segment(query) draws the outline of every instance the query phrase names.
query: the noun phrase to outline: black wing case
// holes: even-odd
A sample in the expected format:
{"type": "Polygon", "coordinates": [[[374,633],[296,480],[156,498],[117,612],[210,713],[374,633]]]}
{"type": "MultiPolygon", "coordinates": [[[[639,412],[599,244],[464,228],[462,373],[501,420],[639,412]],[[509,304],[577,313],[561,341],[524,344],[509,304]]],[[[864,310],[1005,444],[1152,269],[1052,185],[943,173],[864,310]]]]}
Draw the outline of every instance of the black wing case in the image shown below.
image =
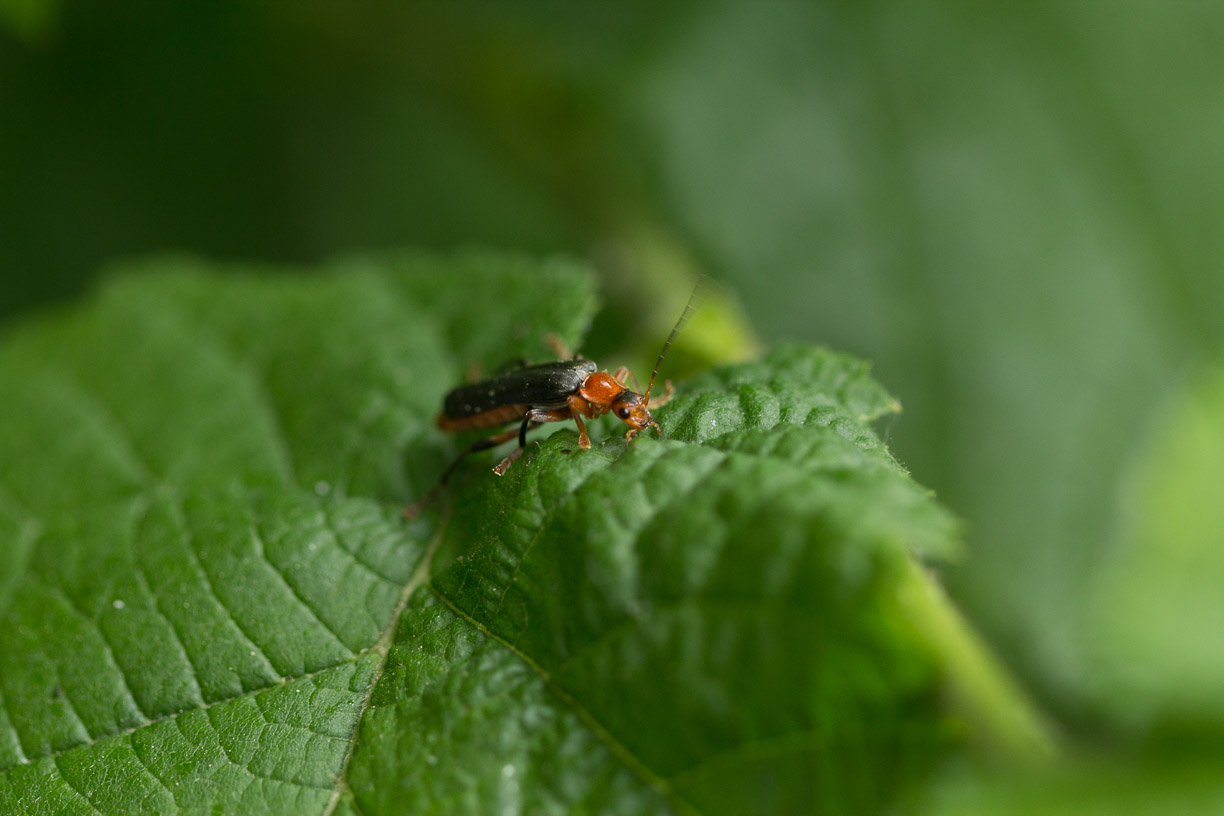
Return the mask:
{"type": "Polygon", "coordinates": [[[447,394],[444,401],[444,415],[453,419],[479,414],[489,410],[507,405],[527,405],[533,407],[558,407],[565,404],[568,396],[576,392],[588,376],[597,370],[596,364],[588,360],[569,360],[522,367],[480,382],[458,387],[447,394]]]}

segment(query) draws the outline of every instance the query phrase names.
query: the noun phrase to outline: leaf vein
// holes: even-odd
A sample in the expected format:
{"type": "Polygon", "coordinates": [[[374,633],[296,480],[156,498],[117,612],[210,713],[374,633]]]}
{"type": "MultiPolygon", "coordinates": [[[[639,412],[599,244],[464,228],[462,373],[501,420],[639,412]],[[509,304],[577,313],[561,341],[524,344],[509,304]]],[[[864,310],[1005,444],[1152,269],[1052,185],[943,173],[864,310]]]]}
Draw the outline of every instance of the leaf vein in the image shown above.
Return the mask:
{"type": "MultiPolygon", "coordinates": [[[[210,705],[204,709],[204,718],[212,731],[216,734],[218,746],[229,762],[236,767],[245,767],[237,761],[231,753],[223,734],[214,719],[215,716],[210,705]]],[[[175,716],[176,727],[181,731],[181,725],[175,716]]]]}
{"type": "Polygon", "coordinates": [[[243,640],[257,653],[257,657],[265,663],[272,675],[283,681],[286,677],[272,662],[264,650],[244,628],[216,590],[215,586],[204,565],[196,546],[196,541],[187,521],[185,509],[179,502],[173,502],[171,506],[177,523],[181,529],[189,555],[197,572],[204,584],[208,596],[226,616],[243,640]]]}
{"type": "Polygon", "coordinates": [[[273,440],[280,463],[289,481],[294,484],[298,483],[295,463],[292,449],[282,421],[279,409],[268,382],[267,372],[261,370],[252,364],[244,364],[232,352],[224,342],[219,342],[227,359],[240,371],[248,374],[248,378],[253,384],[258,402],[268,416],[268,423],[273,433],[273,440]]]}
{"type": "MultiPolygon", "coordinates": [[[[207,711],[215,707],[256,695],[291,683],[304,681],[356,662],[371,650],[367,650],[354,657],[347,657],[320,669],[291,678],[284,678],[276,683],[256,689],[248,690],[236,695],[200,704],[152,719],[145,723],[126,729],[96,736],[59,750],[38,754],[28,758],[27,762],[50,758],[54,759],[85,748],[102,740],[119,737],[125,737],[137,731],[154,727],[161,723],[172,721],[181,729],[178,723],[179,717],[199,711],[207,711]]],[[[0,774],[7,773],[11,768],[0,769],[0,774]]]]}
{"type": "Polygon", "coordinates": [[[748,741],[714,754],[672,775],[669,780],[673,785],[683,779],[699,775],[707,768],[718,766],[730,766],[740,762],[769,757],[778,757],[788,753],[798,753],[812,748],[812,739],[822,736],[823,731],[816,728],[793,731],[765,738],[748,741]]]}
{"type": "Polygon", "coordinates": [[[93,811],[101,816],[107,816],[89,796],[68,777],[64,770],[59,757],[55,757],[54,762],[59,776],[69,788],[88,804],[93,811]]]}
{"type": "Polygon", "coordinates": [[[137,578],[141,582],[152,599],[159,615],[167,624],[169,630],[185,661],[191,670],[191,683],[193,694],[192,704],[199,705],[205,703],[199,681],[199,672],[189,652],[174,620],[164,609],[161,596],[152,585],[143,567],[137,560],[133,559],[132,563],[137,578]]]}
{"type": "MultiPolygon", "coordinates": [[[[537,530],[520,555],[511,576],[502,592],[497,605],[491,617],[495,619],[502,609],[511,589],[517,580],[522,566],[556,514],[575,500],[576,495],[593,475],[597,471],[588,471],[554,506],[545,510],[537,530]]],[[[462,581],[466,582],[467,573],[462,581]]]]}
{"type": "Polygon", "coordinates": [[[230,342],[223,335],[209,331],[210,327],[207,322],[196,319],[177,304],[163,303],[163,307],[172,308],[176,313],[173,322],[176,326],[190,324],[197,344],[202,336],[208,337],[212,350],[251,385],[257,406],[263,410],[268,418],[267,424],[273,434],[273,442],[282,472],[291,483],[297,484],[296,470],[291,446],[283,426],[278,408],[267,381],[267,373],[252,363],[244,361],[240,355],[236,354],[230,342]]]}
{"type": "Polygon", "coordinates": [[[674,790],[667,780],[657,774],[644,764],[571,694],[554,680],[548,671],[517,647],[491,630],[458,606],[435,585],[431,585],[432,591],[447,608],[474,627],[485,636],[507,648],[537,674],[548,689],[564,704],[568,706],[621,763],[652,789],[675,804],[681,811],[690,816],[697,816],[698,811],[674,790]]]}
{"type": "Polygon", "coordinates": [[[27,580],[42,586],[50,593],[61,597],[69,610],[97,632],[108,662],[113,669],[124,692],[143,721],[148,723],[149,719],[133,692],[122,667],[118,662],[111,645],[102,626],[98,625],[95,620],[85,614],[63,588],[51,585],[33,576],[27,576],[27,580]]]}
{"type": "MultiPolygon", "coordinates": [[[[332,816],[339,802],[343,789],[347,788],[347,772],[353,756],[361,723],[372,699],[373,693],[384,671],[397,628],[404,612],[412,596],[421,586],[428,585],[432,559],[442,539],[446,524],[443,520],[413,574],[405,585],[397,606],[387,626],[372,650],[378,652],[379,660],[373,671],[351,733],[348,739],[348,747],[333,785],[331,794],[321,816],[332,816]]],[[[352,804],[358,810],[355,795],[352,804]]]]}
{"type": "Polygon", "coordinates": [[[21,742],[21,735],[17,730],[13,719],[11,710],[3,692],[2,688],[0,688],[0,709],[4,714],[5,720],[13,736],[13,740],[17,751],[18,764],[27,764],[31,761],[27,756],[21,742]]]}
{"type": "Polygon", "coordinates": [[[249,531],[256,550],[257,555],[279,579],[309,616],[331,636],[340,647],[351,655],[356,655],[356,650],[344,643],[339,633],[321,618],[319,614],[287,577],[279,566],[268,557],[265,550],[264,542],[257,525],[251,525],[249,531]]]}
{"type": "Polygon", "coordinates": [[[323,525],[335,539],[337,549],[345,553],[358,565],[374,576],[387,584],[398,588],[402,588],[403,582],[385,574],[361,557],[359,553],[346,547],[343,543],[345,539],[333,522],[329,506],[321,509],[323,525]]]}
{"type": "Polygon", "coordinates": [[[162,789],[169,793],[172,799],[177,802],[172,789],[153,770],[141,754],[136,745],[134,738],[134,732],[127,735],[127,741],[134,757],[147,774],[155,780],[162,789]]]}
{"type": "Polygon", "coordinates": [[[116,444],[117,451],[122,457],[128,468],[147,489],[152,489],[159,481],[156,469],[140,453],[133,436],[116,415],[104,402],[99,394],[92,388],[84,383],[76,373],[59,367],[55,372],[57,381],[72,395],[71,403],[92,413],[99,429],[116,444]]]}

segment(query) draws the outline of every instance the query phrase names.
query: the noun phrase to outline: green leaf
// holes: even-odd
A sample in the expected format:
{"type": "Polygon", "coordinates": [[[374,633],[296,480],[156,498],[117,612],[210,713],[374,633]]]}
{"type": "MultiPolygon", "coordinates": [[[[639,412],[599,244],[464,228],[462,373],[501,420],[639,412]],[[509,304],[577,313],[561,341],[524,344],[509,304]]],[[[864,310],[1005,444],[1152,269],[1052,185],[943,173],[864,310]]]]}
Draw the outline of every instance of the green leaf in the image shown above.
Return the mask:
{"type": "Polygon", "coordinates": [[[955,769],[934,783],[925,807],[913,811],[924,816],[1026,816],[1039,813],[1050,816],[1084,816],[1088,814],[1107,814],[1121,816],[1160,816],[1173,813],[1186,816],[1210,816],[1224,810],[1224,786],[1219,773],[1221,758],[1218,740],[1213,746],[1201,745],[1174,757],[1098,756],[1076,757],[1040,771],[1015,769],[984,775],[966,773],[966,768],[955,769]]]}
{"type": "Polygon", "coordinates": [[[10,34],[23,39],[28,43],[38,43],[47,39],[57,25],[60,14],[59,0],[0,0],[0,28],[7,28],[10,34]]]}
{"type": "Polygon", "coordinates": [[[1093,645],[1100,699],[1124,724],[1142,731],[1162,727],[1194,733],[1218,733],[1224,722],[1224,706],[1218,692],[1224,682],[1224,645],[1217,636],[1224,626],[1224,607],[1220,602],[1220,588],[1224,583],[1224,551],[1220,547],[1224,521],[1224,507],[1218,500],[1220,484],[1224,484],[1224,370],[1210,367],[1165,410],[1157,429],[1138,459],[1123,502],[1126,512],[1117,557],[1098,579],[1092,599],[1093,645]]]}
{"type": "Polygon", "coordinates": [[[441,395],[468,366],[541,356],[549,332],[576,344],[595,309],[591,276],[570,264],[481,255],[345,260],[310,278],[251,268],[224,277],[189,259],[162,259],[114,277],[87,305],[13,329],[0,346],[0,812],[65,813],[609,813],[868,812],[896,799],[955,741],[939,637],[907,621],[900,598],[918,575],[912,553],[950,553],[957,526],[893,460],[869,424],[897,406],[856,360],[827,351],[783,346],[758,363],[724,367],[680,386],[674,402],[657,412],[665,434],[627,444],[610,420],[592,425],[596,447],[579,453],[572,428],[546,434],[500,479],[475,460],[461,470],[444,505],[407,524],[398,509],[430,487],[454,446],[431,423],[441,395]]]}

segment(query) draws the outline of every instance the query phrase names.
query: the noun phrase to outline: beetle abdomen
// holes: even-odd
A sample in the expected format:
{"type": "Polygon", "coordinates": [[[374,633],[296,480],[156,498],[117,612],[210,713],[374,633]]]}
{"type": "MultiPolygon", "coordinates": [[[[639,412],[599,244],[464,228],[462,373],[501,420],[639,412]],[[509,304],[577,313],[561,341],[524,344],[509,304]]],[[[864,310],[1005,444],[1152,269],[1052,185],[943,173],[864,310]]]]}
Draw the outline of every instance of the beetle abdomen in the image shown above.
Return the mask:
{"type": "Polygon", "coordinates": [[[459,432],[472,429],[481,429],[504,425],[516,421],[521,421],[531,406],[523,404],[517,405],[504,405],[478,413],[460,417],[450,417],[444,413],[437,416],[437,424],[440,429],[447,432],[459,432]]]}

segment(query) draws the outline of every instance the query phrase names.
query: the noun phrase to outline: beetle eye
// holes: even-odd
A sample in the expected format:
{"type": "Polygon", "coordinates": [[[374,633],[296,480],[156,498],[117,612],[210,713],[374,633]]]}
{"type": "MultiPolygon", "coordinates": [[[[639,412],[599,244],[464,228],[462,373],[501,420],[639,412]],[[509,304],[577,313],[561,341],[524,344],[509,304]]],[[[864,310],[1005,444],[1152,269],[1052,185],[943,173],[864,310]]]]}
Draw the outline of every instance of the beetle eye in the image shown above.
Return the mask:
{"type": "Polygon", "coordinates": [[[617,409],[617,415],[622,419],[628,419],[630,415],[630,411],[627,406],[623,406],[617,409]]]}

